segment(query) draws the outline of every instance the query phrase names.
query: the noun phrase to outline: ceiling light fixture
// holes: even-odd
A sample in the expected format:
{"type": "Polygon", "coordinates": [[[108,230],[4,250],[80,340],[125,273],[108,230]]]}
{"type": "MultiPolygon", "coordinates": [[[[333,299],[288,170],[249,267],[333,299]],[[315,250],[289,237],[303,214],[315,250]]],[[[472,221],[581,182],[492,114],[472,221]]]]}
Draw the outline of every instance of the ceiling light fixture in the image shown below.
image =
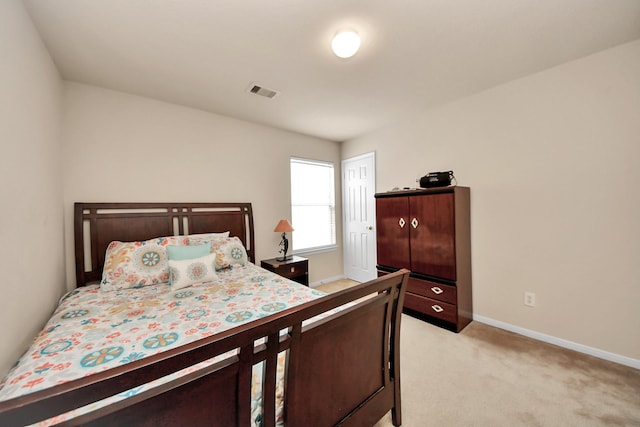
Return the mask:
{"type": "Polygon", "coordinates": [[[350,31],[343,31],[336,34],[331,43],[332,49],[336,56],[343,58],[347,58],[351,57],[356,54],[359,49],[360,45],[360,38],[358,34],[354,31],[348,30],[350,31]]]}

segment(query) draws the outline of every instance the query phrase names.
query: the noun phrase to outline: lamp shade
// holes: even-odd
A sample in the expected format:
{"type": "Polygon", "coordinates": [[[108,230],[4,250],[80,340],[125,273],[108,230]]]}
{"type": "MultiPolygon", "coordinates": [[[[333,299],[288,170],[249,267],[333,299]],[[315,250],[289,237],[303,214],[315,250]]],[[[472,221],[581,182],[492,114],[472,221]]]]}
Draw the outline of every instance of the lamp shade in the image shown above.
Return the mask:
{"type": "Polygon", "coordinates": [[[278,223],[274,229],[274,232],[290,232],[294,231],[294,230],[290,222],[286,219],[281,219],[278,223]]]}

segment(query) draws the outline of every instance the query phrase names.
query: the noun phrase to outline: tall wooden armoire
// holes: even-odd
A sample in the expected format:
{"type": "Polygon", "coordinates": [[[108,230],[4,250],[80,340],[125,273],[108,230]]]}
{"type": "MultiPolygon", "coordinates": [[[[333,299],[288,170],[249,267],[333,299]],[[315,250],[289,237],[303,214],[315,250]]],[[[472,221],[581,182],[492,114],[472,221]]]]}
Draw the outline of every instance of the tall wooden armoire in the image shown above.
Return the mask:
{"type": "Polygon", "coordinates": [[[469,187],[449,186],[447,187],[390,192],[376,194],[377,256],[377,267],[379,276],[405,267],[411,271],[404,305],[405,311],[417,313],[424,319],[457,332],[461,331],[472,319],[471,253],[470,234],[470,191],[469,187]]]}

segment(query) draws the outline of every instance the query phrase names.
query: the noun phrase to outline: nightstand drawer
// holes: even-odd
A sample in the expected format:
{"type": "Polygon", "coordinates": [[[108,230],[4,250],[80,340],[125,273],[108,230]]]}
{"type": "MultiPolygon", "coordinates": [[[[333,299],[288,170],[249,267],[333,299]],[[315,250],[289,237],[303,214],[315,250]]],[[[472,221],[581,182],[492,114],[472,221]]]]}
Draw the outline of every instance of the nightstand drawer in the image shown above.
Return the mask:
{"type": "Polygon", "coordinates": [[[293,256],[285,261],[281,261],[276,258],[261,261],[261,267],[279,275],[297,282],[308,286],[308,259],[296,256],[293,256]]]}
{"type": "Polygon", "coordinates": [[[278,266],[274,269],[274,272],[284,277],[290,278],[308,274],[308,262],[303,263],[289,264],[285,264],[278,266]]]}

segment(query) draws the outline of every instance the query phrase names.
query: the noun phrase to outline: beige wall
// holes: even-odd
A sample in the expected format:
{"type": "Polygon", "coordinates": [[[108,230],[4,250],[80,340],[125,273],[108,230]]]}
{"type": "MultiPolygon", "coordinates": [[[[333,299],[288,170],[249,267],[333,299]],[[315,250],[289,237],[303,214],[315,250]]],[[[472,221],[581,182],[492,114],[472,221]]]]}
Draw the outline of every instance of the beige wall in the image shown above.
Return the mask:
{"type": "Polygon", "coordinates": [[[0,3],[0,106],[0,198],[2,205],[0,212],[0,266],[2,271],[0,309],[0,322],[3,326],[3,337],[0,346],[0,376],[4,375],[28,345],[52,312],[58,299],[64,291],[63,228],[62,189],[60,170],[61,161],[59,141],[61,81],[56,69],[28,16],[20,0],[5,0],[0,3]]]}
{"type": "Polygon", "coordinates": [[[378,191],[386,191],[395,186],[416,186],[415,179],[429,171],[453,170],[460,185],[470,186],[472,199],[473,301],[476,315],[636,360],[640,360],[640,189],[640,40],[515,81],[448,105],[407,118],[404,122],[344,144],[342,157],[346,158],[370,151],[376,151],[378,191]],[[536,292],[537,306],[533,308],[523,306],[524,291],[536,292]]]}
{"type": "MultiPolygon", "coordinates": [[[[75,274],[73,263],[72,207],[74,202],[141,201],[168,201],[251,202],[253,206],[257,260],[276,257],[280,235],[272,231],[280,218],[290,218],[290,178],[289,161],[292,156],[335,162],[337,215],[341,216],[339,184],[340,144],[149,99],[75,83],[64,83],[63,147],[64,155],[64,201],[67,244],[67,283],[70,288],[74,286],[75,274]]],[[[342,248],[335,251],[310,256],[310,282],[342,275],[342,248]]],[[[342,234],[340,227],[337,232],[338,239],[342,234]]]]}

